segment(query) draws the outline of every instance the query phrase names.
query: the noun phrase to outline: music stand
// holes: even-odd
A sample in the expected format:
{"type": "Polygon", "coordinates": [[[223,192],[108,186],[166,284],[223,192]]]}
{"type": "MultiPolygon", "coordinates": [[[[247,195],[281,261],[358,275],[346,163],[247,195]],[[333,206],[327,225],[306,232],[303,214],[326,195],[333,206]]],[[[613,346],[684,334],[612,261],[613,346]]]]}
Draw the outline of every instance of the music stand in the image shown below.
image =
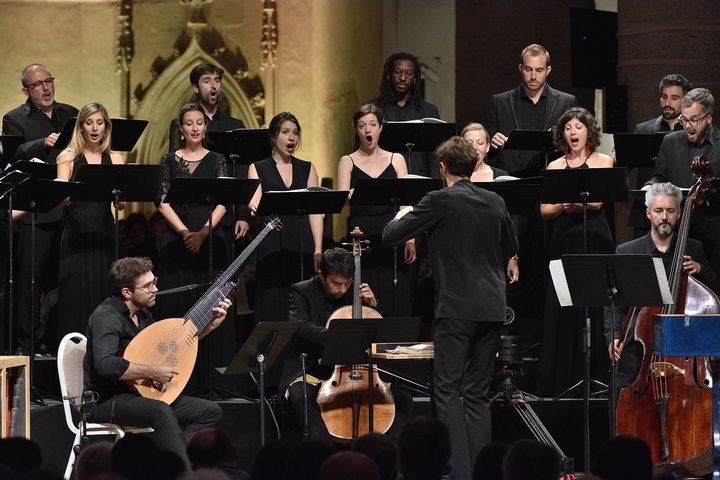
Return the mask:
{"type": "Polygon", "coordinates": [[[14,230],[12,212],[13,208],[13,193],[14,189],[30,179],[30,175],[19,171],[12,171],[1,174],[0,182],[0,202],[7,196],[8,208],[7,206],[8,218],[8,243],[9,253],[8,257],[9,261],[8,268],[8,306],[9,310],[8,319],[8,354],[12,353],[13,322],[14,314],[14,300],[13,261],[14,263],[13,246],[13,232],[14,230]]]}
{"type": "Polygon", "coordinates": [[[329,190],[322,187],[312,187],[307,189],[280,191],[269,191],[263,193],[256,213],[262,215],[297,215],[299,220],[299,243],[300,281],[304,280],[304,266],[303,257],[304,253],[303,226],[302,217],[311,214],[333,214],[340,213],[347,199],[349,191],[341,191],[329,190]]]}
{"type": "MultiPolygon", "coordinates": [[[[400,206],[411,205],[416,205],[428,192],[442,188],[442,180],[427,178],[366,178],[360,179],[354,188],[352,197],[348,203],[352,206],[392,206],[395,214],[399,211],[400,206]]],[[[393,246],[393,315],[397,316],[398,285],[397,246],[393,246]]]]}
{"type": "MultiPolygon", "coordinates": [[[[209,233],[208,237],[209,255],[208,259],[209,269],[209,281],[213,283],[213,224],[212,215],[215,205],[236,203],[246,205],[252,197],[260,183],[258,179],[240,179],[225,177],[211,178],[179,177],[174,180],[169,191],[162,201],[163,203],[178,204],[207,204],[209,233]]],[[[206,348],[208,363],[208,396],[212,401],[215,392],[212,371],[214,360],[213,348],[206,348]]]]}
{"type": "MultiPolygon", "coordinates": [[[[378,318],[344,319],[331,322],[328,328],[320,364],[325,365],[339,365],[366,364],[368,368],[367,384],[368,402],[368,433],[372,433],[374,429],[373,410],[373,373],[372,344],[380,342],[409,342],[417,340],[421,321],[420,317],[398,317],[396,318],[378,318]]],[[[358,432],[354,430],[352,437],[356,438],[358,432]]]]}
{"type": "MultiPolygon", "coordinates": [[[[82,183],[42,179],[33,177],[15,190],[15,203],[12,208],[16,210],[31,212],[31,280],[30,295],[31,301],[30,324],[30,363],[34,365],[35,322],[36,312],[36,260],[35,256],[36,244],[36,218],[38,213],[47,213],[82,186],[82,183]]],[[[30,384],[31,392],[35,402],[43,406],[47,406],[35,389],[33,378],[30,374],[30,384]]],[[[0,202],[3,207],[4,202],[0,202]]]]}
{"type": "Polygon", "coordinates": [[[223,375],[246,373],[259,373],[258,387],[259,391],[261,447],[265,444],[265,398],[264,379],[265,373],[274,363],[278,356],[285,348],[301,324],[300,322],[260,322],[255,328],[223,373],[223,375]]]}
{"type": "Polygon", "coordinates": [[[0,144],[2,152],[0,159],[0,170],[4,170],[7,165],[11,164],[16,153],[21,144],[24,142],[24,137],[11,135],[0,135],[0,144]]]}
{"type": "Polygon", "coordinates": [[[537,210],[540,197],[540,187],[541,177],[529,177],[520,179],[498,182],[472,182],[477,186],[496,193],[505,201],[506,207],[509,213],[513,215],[526,215],[537,210]]]}
{"type": "Polygon", "coordinates": [[[156,200],[163,171],[163,165],[118,164],[102,165],[79,165],[76,180],[85,184],[71,197],[71,201],[108,201],[112,203],[114,212],[115,236],[115,259],[119,258],[119,202],[124,201],[151,202],[156,200]]]}
{"type": "MultiPolygon", "coordinates": [[[[583,252],[588,254],[587,237],[587,207],[589,202],[613,202],[627,199],[628,191],[628,175],[626,167],[618,168],[583,168],[571,169],[543,170],[543,178],[541,186],[541,202],[553,204],[562,203],[582,203],[583,215],[583,252]]],[[[585,319],[585,324],[582,332],[585,361],[585,370],[583,379],[560,394],[558,398],[568,393],[578,386],[584,384],[583,394],[584,402],[585,428],[589,430],[589,410],[590,384],[597,382],[590,377],[591,339],[591,320],[589,316],[589,308],[585,307],[584,311],[585,319]]],[[[589,437],[585,436],[585,462],[589,461],[589,437]]]]}
{"type": "Polygon", "coordinates": [[[548,130],[524,130],[516,129],[511,131],[506,142],[503,146],[503,150],[541,151],[545,157],[545,167],[549,162],[549,155],[555,151],[553,143],[552,131],[548,130]]]}
{"type": "Polygon", "coordinates": [[[630,168],[654,168],[660,147],[665,135],[670,132],[659,132],[657,133],[617,133],[613,134],[617,165],[630,168]]]}
{"type": "MultiPolygon", "coordinates": [[[[117,118],[111,118],[112,128],[111,149],[115,151],[131,151],[134,147],[147,126],[149,122],[145,120],[117,118]]],[[[69,144],[77,121],[77,117],[71,117],[66,123],[59,135],[53,148],[58,149],[63,149],[69,144]]]]}
{"type": "Polygon", "coordinates": [[[268,157],[272,154],[272,148],[269,140],[269,134],[267,129],[236,129],[231,131],[221,132],[208,132],[207,136],[212,150],[221,153],[234,163],[244,165],[248,165],[268,157]],[[229,157],[235,157],[233,160],[229,157]]]}
{"type": "MultiPolygon", "coordinates": [[[[554,260],[550,262],[550,271],[560,305],[582,307],[610,307],[611,346],[615,340],[615,306],[655,306],[673,303],[662,260],[648,255],[622,254],[604,255],[600,254],[590,255],[572,255],[562,255],[562,260],[554,260]]],[[[611,355],[610,431],[613,437],[615,433],[615,409],[616,405],[615,388],[616,361],[611,355]]]]}
{"type": "Polygon", "coordinates": [[[416,120],[415,121],[401,122],[389,121],[384,123],[383,130],[378,143],[380,147],[391,152],[403,152],[407,155],[406,160],[408,164],[408,172],[412,171],[411,164],[412,152],[432,152],[443,142],[456,134],[456,124],[443,122],[437,123],[426,123],[416,120]]]}

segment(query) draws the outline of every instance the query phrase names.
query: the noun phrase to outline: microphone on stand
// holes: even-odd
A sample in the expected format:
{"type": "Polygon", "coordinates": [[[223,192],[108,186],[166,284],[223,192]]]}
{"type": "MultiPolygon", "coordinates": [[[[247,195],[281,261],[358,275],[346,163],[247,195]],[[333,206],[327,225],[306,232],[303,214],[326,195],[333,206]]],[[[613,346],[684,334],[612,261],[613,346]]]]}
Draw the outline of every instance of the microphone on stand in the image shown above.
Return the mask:
{"type": "Polygon", "coordinates": [[[211,284],[208,282],[203,284],[190,284],[161,291],[156,292],[155,296],[158,296],[178,293],[193,290],[200,287],[205,287],[211,284]]]}

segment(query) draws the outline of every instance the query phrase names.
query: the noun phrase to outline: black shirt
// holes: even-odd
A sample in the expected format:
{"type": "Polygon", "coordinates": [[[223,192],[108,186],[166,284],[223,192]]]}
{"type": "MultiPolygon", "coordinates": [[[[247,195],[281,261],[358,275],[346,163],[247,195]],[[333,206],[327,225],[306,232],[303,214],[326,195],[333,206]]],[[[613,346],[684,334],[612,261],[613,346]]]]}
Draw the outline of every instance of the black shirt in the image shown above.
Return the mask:
{"type": "Polygon", "coordinates": [[[547,84],[546,84],[536,104],[528,96],[524,88],[521,88],[519,96],[520,100],[519,105],[519,112],[518,121],[520,129],[531,130],[542,130],[547,100],[547,84]]]}
{"type": "Polygon", "coordinates": [[[128,307],[119,296],[112,296],[101,303],[90,316],[86,333],[87,339],[87,348],[84,364],[85,390],[93,390],[99,393],[101,402],[120,393],[125,393],[133,391],[124,382],[119,380],[129,367],[130,362],[122,358],[125,349],[135,336],[154,321],[151,313],[146,308],[137,312],[138,326],[132,321],[128,307]]]}
{"type": "Polygon", "coordinates": [[[41,111],[28,99],[24,104],[8,112],[3,118],[3,124],[2,135],[22,136],[24,141],[14,155],[13,161],[36,158],[49,162],[54,162],[60,149],[46,149],[44,145],[45,138],[52,133],[59,133],[70,118],[78,115],[78,110],[69,105],[53,102],[51,118],[41,111]]]}

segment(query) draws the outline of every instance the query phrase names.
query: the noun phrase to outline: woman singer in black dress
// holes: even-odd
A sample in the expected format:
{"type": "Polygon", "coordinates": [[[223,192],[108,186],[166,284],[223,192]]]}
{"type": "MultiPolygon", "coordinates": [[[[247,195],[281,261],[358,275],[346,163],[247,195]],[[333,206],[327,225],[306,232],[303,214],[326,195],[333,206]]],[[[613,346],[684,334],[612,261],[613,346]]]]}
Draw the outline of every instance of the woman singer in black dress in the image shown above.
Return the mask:
{"type": "MultiPolygon", "coordinates": [[[[283,230],[272,230],[257,248],[256,257],[255,322],[287,321],[289,317],[289,286],[301,280],[300,263],[302,257],[304,277],[309,278],[318,271],[322,248],[323,226],[321,214],[307,215],[281,215],[283,230]],[[300,252],[300,234],[303,239],[300,252]]],[[[294,157],[294,153],[299,149],[301,138],[301,128],[298,120],[292,113],[282,112],[273,117],[268,128],[272,149],[271,156],[251,165],[248,170],[248,178],[259,179],[261,183],[249,204],[250,211],[255,214],[263,194],[272,191],[286,191],[316,187],[320,184],[314,164],[294,157]]],[[[235,237],[239,239],[239,227],[236,223],[235,237]]]]}
{"type": "MultiPolygon", "coordinates": [[[[351,206],[347,227],[348,234],[357,226],[362,231],[364,240],[370,241],[370,250],[363,253],[362,260],[362,281],[372,286],[384,308],[385,315],[409,316],[411,312],[410,301],[410,289],[407,264],[415,262],[415,239],[409,240],[405,245],[404,250],[398,250],[397,257],[398,290],[397,294],[398,302],[396,311],[394,299],[394,248],[382,246],[381,239],[383,228],[395,216],[394,208],[390,205],[351,206]]],[[[378,143],[383,126],[383,115],[374,104],[364,104],[353,114],[353,123],[360,147],[354,152],[341,158],[338,165],[338,190],[351,190],[350,198],[354,188],[360,179],[391,179],[405,177],[408,173],[406,163],[402,155],[386,151],[379,147],[378,143]]]]}
{"type": "MultiPolygon", "coordinates": [[[[207,204],[181,204],[159,203],[159,211],[168,223],[159,250],[159,288],[165,289],[192,284],[204,284],[212,280],[215,273],[227,266],[226,251],[222,237],[217,228],[226,210],[223,205],[216,205],[212,210],[212,235],[210,235],[209,212],[207,204]],[[212,271],[210,265],[210,241],[212,241],[212,271]]],[[[191,103],[181,107],[178,123],[176,144],[179,149],[162,157],[164,169],[160,186],[161,200],[169,192],[176,178],[214,178],[227,176],[226,158],[221,154],[208,150],[205,145],[205,135],[208,122],[203,110],[197,104],[191,103]]],[[[206,292],[207,288],[197,288],[186,292],[159,297],[156,310],[158,319],[180,317],[189,311],[196,301],[206,292]]]]}
{"type": "MultiPolygon", "coordinates": [[[[58,339],[70,332],[85,332],[89,316],[102,301],[109,296],[108,272],[115,255],[115,231],[110,202],[74,201],[67,205],[61,234],[60,247],[58,305],[58,339]]],[[[57,160],[57,178],[61,180],[75,180],[80,165],[123,164],[125,159],[119,154],[111,151],[112,123],[105,108],[100,103],[89,103],[80,110],[68,148],[59,154],[57,160]]]]}
{"type": "MultiPolygon", "coordinates": [[[[582,379],[584,369],[582,332],[585,325],[584,308],[560,306],[552,281],[548,275],[545,312],[541,332],[541,350],[537,375],[538,391],[541,395],[555,395],[582,379]]],[[[560,151],[566,151],[565,155],[548,164],[547,169],[613,168],[613,159],[595,150],[600,143],[600,131],[593,116],[584,108],[575,107],[564,113],[556,123],[553,136],[555,147],[560,151]]],[[[547,253],[550,260],[558,259],[564,254],[584,254],[583,221],[583,208],[578,197],[578,203],[541,204],[540,211],[547,227],[547,253]]],[[[609,227],[601,203],[589,203],[587,207],[587,253],[613,253],[614,247],[609,227]]],[[[599,354],[593,356],[592,374],[594,378],[606,378],[608,363],[607,355],[603,355],[606,347],[603,334],[602,309],[590,308],[592,349],[599,354]]]]}

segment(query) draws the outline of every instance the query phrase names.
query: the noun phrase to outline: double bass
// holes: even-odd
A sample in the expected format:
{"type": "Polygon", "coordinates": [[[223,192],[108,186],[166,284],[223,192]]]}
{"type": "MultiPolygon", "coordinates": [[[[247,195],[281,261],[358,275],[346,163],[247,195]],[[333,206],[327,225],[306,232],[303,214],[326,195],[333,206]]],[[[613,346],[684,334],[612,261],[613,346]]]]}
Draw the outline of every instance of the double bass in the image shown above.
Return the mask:
{"type": "MultiPolygon", "coordinates": [[[[369,388],[368,375],[372,375],[373,432],[384,433],[392,426],[395,415],[395,406],[389,383],[381,380],[376,369],[368,370],[368,365],[336,365],[330,378],[322,382],[317,397],[317,402],[320,408],[322,418],[330,434],[336,441],[347,442],[369,433],[369,388]]],[[[334,321],[343,321],[341,319],[382,318],[379,312],[370,307],[362,305],[360,298],[362,242],[360,239],[363,233],[356,226],[351,234],[353,238],[354,275],[353,280],[353,306],[344,306],[332,313],[327,322],[326,329],[334,321]]]]}
{"type": "Polygon", "coordinates": [[[672,357],[656,355],[652,352],[653,338],[653,314],[720,314],[720,300],[709,288],[693,277],[684,272],[683,265],[692,210],[696,203],[702,203],[710,188],[711,167],[708,160],[703,156],[694,158],[691,170],[700,177],[690,190],[683,208],[680,225],[676,233],[676,245],[669,277],[670,289],[674,304],[630,310],[621,337],[623,343],[632,338],[641,344],[643,351],[642,362],[637,376],[631,385],[621,391],[617,402],[616,429],[618,435],[636,437],[645,441],[650,448],[654,466],[669,466],[678,473],[695,476],[711,472],[712,422],[712,396],[710,363],[707,357],[672,357]]]}

